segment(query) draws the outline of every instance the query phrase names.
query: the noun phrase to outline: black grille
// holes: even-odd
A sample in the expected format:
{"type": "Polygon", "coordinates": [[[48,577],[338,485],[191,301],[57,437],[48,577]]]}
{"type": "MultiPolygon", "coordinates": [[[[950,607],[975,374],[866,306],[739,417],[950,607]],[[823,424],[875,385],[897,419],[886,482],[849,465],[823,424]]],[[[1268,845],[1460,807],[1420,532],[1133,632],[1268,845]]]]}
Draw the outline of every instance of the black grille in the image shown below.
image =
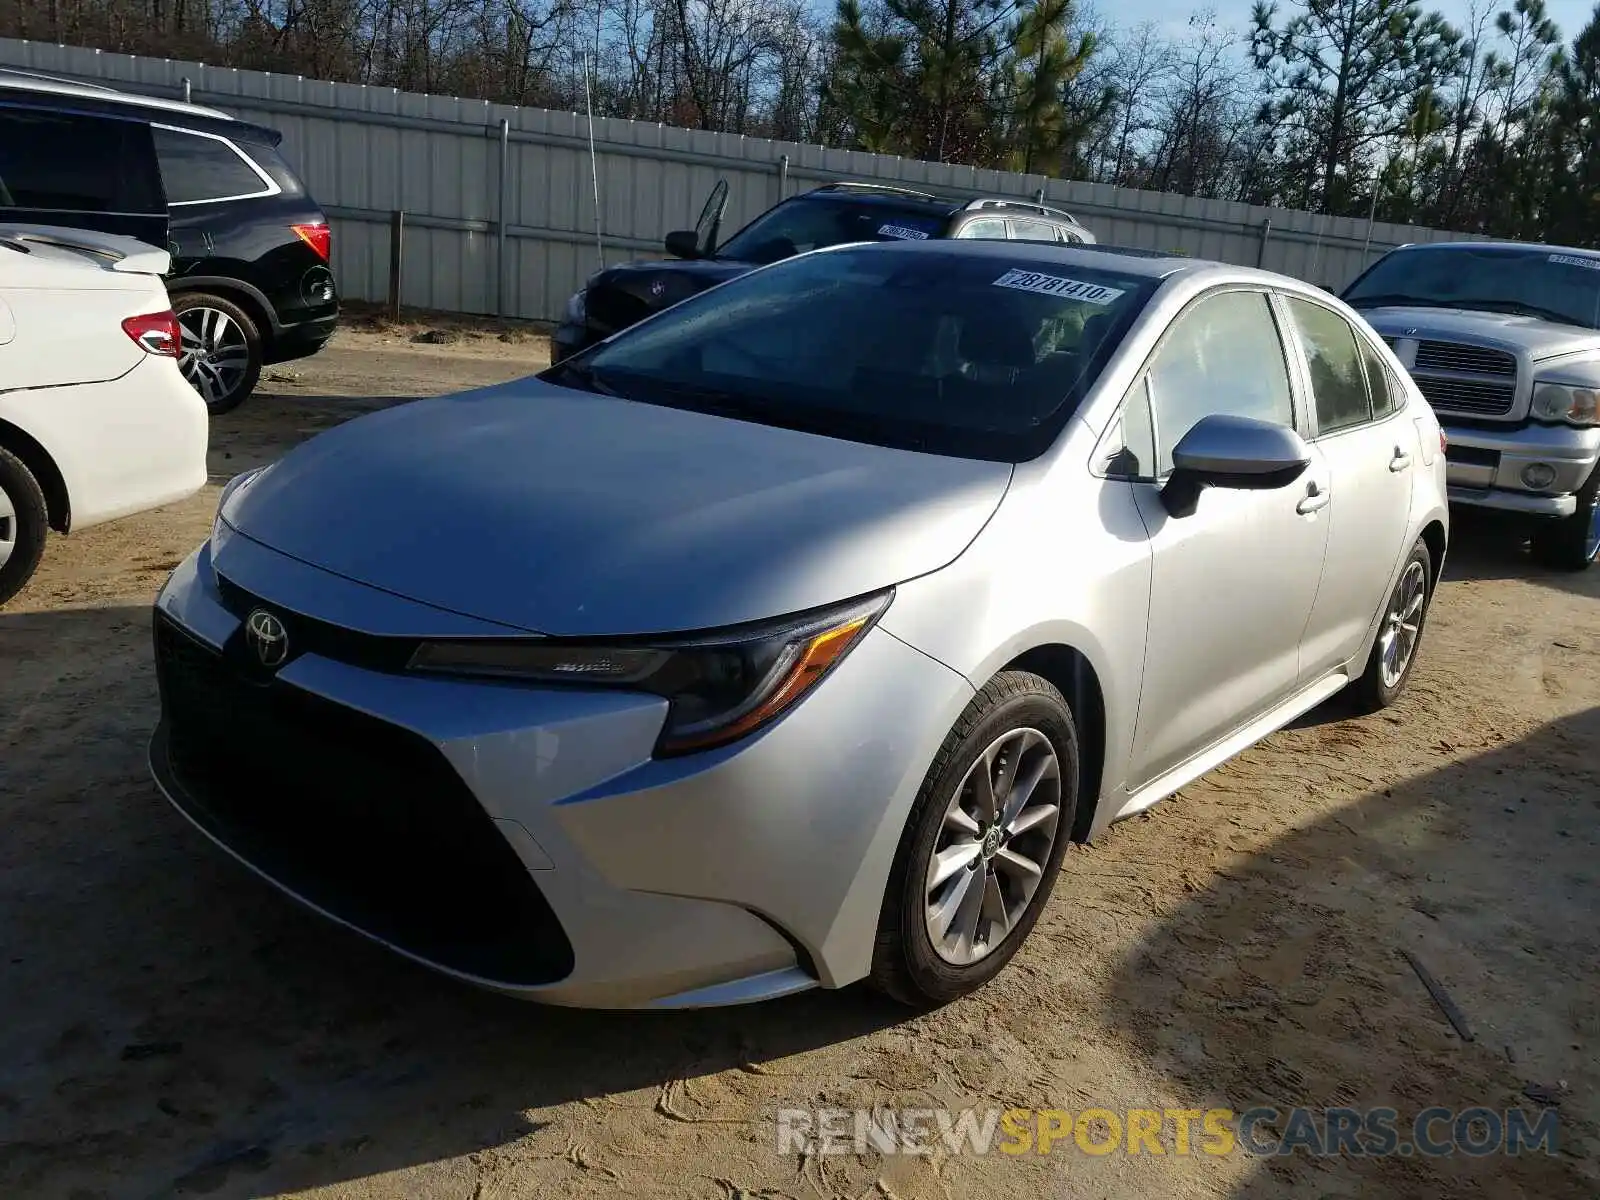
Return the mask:
{"type": "Polygon", "coordinates": [[[596,286],[590,289],[585,298],[586,318],[592,327],[606,334],[628,327],[648,316],[654,311],[646,301],[629,293],[613,288],[596,286]]]}
{"type": "Polygon", "coordinates": [[[1501,415],[1511,411],[1515,395],[1514,385],[1420,376],[1413,376],[1418,387],[1433,408],[1487,415],[1501,415]]]}
{"type": "Polygon", "coordinates": [[[243,673],[231,660],[192,639],[158,612],[154,635],[163,716],[152,759],[173,786],[174,798],[208,830],[261,870],[330,913],[434,963],[499,982],[526,986],[559,981],[573,969],[573,951],[558,921],[517,855],[438,749],[417,735],[284,683],[243,673]]]}
{"type": "Polygon", "coordinates": [[[1514,355],[1504,351],[1467,344],[1437,341],[1421,341],[1418,347],[1415,362],[1416,370],[1435,370],[1515,378],[1517,371],[1517,361],[1514,355]]]}

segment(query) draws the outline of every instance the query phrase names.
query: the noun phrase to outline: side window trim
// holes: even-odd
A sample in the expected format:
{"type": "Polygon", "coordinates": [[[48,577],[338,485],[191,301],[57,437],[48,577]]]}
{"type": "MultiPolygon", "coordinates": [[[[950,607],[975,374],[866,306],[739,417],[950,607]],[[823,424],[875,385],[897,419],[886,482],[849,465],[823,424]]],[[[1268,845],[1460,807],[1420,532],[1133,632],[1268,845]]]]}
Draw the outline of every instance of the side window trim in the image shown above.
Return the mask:
{"type": "Polygon", "coordinates": [[[240,160],[261,181],[262,189],[252,192],[183,201],[169,201],[169,208],[185,207],[275,196],[283,191],[276,182],[230,139],[222,135],[151,121],[151,127],[178,135],[206,139],[220,144],[240,160]]]}
{"type": "Polygon", "coordinates": [[[1268,291],[1269,303],[1288,364],[1296,431],[1308,442],[1315,440],[1320,434],[1311,382],[1309,364],[1302,341],[1287,306],[1287,297],[1278,289],[1268,291]]]}

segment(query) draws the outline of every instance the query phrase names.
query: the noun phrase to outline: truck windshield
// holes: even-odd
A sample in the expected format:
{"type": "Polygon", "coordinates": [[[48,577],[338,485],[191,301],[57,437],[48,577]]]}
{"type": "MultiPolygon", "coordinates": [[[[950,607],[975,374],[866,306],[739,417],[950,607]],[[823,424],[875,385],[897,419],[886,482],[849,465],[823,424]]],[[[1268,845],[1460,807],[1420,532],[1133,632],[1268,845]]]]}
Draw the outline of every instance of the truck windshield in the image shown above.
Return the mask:
{"type": "Polygon", "coordinates": [[[1600,328],[1600,253],[1542,247],[1443,248],[1425,246],[1392,251],[1347,289],[1342,298],[1358,310],[1390,306],[1438,307],[1519,314],[1590,329],[1600,328]]]}

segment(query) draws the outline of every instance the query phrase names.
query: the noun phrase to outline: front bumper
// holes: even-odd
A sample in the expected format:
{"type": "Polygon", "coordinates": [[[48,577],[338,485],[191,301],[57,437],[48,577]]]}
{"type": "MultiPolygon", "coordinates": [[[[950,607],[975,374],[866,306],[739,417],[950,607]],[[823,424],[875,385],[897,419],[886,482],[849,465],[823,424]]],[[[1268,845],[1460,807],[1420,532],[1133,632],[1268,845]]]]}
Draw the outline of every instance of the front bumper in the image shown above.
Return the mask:
{"type": "Polygon", "coordinates": [[[659,698],[619,692],[544,689],[412,676],[309,652],[293,658],[268,681],[246,682],[226,662],[241,653],[239,594],[267,595],[293,631],[301,613],[328,614],[375,634],[437,633],[444,614],[329,576],[233,534],[217,552],[231,585],[227,604],[216,583],[209,543],[180,565],[155,603],[163,718],[152,744],[152,771],[174,806],[228,852],[304,904],[410,958],[483,987],[551,1003],[613,1008],[702,1006],[762,999],[817,985],[841,986],[867,973],[888,871],[907,813],[940,741],[973,693],[964,679],[881,630],[874,630],[812,695],[776,725],[733,747],[677,760],[650,759],[665,707],[659,698]],[[203,677],[199,695],[185,695],[187,671],[203,677]]]}
{"type": "Polygon", "coordinates": [[[1570,516],[1576,509],[1575,493],[1589,480],[1600,460],[1600,427],[1584,429],[1531,423],[1503,430],[1453,425],[1441,417],[1447,440],[1447,478],[1450,503],[1552,518],[1570,516]],[[1554,477],[1547,487],[1532,489],[1521,479],[1524,469],[1542,463],[1554,470],[1554,477]]]}

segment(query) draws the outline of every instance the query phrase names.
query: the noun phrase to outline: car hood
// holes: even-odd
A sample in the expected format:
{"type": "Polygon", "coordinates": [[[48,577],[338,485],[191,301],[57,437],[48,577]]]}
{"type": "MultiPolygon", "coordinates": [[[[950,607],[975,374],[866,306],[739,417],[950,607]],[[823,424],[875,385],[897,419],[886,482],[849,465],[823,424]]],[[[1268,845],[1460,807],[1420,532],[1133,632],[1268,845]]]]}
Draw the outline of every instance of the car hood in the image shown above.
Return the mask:
{"type": "Polygon", "coordinates": [[[700,630],[792,613],[853,597],[936,570],[958,557],[992,515],[1010,483],[1011,465],[891,449],[568,390],[531,378],[474,392],[410,403],[348,422],[303,443],[226,501],[221,516],[243,535],[303,562],[423,603],[525,630],[561,637],[700,630]]]}
{"type": "Polygon", "coordinates": [[[1384,337],[1462,338],[1501,346],[1512,351],[1526,350],[1534,360],[1588,350],[1600,350],[1600,332],[1526,316],[1474,310],[1427,307],[1375,307],[1357,310],[1384,337]]]}

